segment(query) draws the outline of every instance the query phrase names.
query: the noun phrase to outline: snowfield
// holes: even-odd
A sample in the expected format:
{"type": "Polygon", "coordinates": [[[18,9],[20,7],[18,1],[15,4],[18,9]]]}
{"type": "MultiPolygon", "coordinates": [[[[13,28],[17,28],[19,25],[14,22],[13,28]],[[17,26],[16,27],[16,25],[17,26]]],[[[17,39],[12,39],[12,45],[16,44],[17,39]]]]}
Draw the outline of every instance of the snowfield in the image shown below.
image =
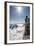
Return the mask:
{"type": "Polygon", "coordinates": [[[25,32],[25,25],[21,24],[17,24],[18,26],[19,27],[15,28],[15,25],[13,29],[11,28],[10,27],[9,34],[9,39],[12,40],[22,40],[25,32]]]}

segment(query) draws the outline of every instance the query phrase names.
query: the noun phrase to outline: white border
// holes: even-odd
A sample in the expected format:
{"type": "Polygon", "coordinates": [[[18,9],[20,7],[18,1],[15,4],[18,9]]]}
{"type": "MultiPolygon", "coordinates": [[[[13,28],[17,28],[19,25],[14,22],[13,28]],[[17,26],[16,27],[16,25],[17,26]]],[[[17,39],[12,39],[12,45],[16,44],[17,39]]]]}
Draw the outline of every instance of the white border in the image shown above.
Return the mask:
{"type": "Polygon", "coordinates": [[[27,42],[32,42],[32,4],[24,4],[12,3],[7,3],[7,43],[16,43],[27,42]],[[9,15],[10,11],[9,13],[9,7],[10,5],[15,6],[29,6],[30,8],[30,40],[20,40],[10,41],[9,38],[9,15]]]}

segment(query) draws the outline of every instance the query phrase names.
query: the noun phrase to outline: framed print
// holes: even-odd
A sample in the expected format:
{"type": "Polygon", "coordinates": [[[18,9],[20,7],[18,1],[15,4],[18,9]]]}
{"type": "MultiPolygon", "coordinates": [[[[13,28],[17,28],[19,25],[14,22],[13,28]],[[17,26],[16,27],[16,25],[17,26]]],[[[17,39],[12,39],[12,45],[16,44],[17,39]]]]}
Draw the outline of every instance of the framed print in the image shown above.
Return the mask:
{"type": "Polygon", "coordinates": [[[32,43],[32,31],[33,33],[32,26],[32,15],[33,17],[32,11],[33,7],[32,9],[32,3],[28,3],[20,2],[5,2],[5,44],[11,44],[9,43],[13,44],[26,43],[32,43]]]}

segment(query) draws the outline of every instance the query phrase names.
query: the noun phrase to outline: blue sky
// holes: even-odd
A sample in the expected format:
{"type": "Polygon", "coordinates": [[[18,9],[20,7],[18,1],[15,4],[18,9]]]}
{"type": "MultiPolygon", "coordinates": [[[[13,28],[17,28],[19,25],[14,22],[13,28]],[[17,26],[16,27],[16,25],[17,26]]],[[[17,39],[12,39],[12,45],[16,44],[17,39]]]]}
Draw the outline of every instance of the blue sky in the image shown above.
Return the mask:
{"type": "Polygon", "coordinates": [[[30,7],[29,6],[10,6],[10,17],[8,18],[10,18],[9,22],[11,23],[9,24],[21,23],[25,23],[25,20],[26,16],[30,16],[30,7]],[[18,8],[19,8],[20,7],[21,8],[20,12],[18,8]]]}

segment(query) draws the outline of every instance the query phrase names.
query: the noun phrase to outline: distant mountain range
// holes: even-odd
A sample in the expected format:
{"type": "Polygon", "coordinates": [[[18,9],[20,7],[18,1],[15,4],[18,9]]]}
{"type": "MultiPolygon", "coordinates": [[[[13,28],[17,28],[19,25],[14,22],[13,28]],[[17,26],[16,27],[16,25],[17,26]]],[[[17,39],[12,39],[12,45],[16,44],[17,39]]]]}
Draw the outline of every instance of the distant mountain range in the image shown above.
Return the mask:
{"type": "Polygon", "coordinates": [[[23,27],[25,25],[23,24],[10,24],[10,27],[11,29],[19,27],[23,27]]]}

